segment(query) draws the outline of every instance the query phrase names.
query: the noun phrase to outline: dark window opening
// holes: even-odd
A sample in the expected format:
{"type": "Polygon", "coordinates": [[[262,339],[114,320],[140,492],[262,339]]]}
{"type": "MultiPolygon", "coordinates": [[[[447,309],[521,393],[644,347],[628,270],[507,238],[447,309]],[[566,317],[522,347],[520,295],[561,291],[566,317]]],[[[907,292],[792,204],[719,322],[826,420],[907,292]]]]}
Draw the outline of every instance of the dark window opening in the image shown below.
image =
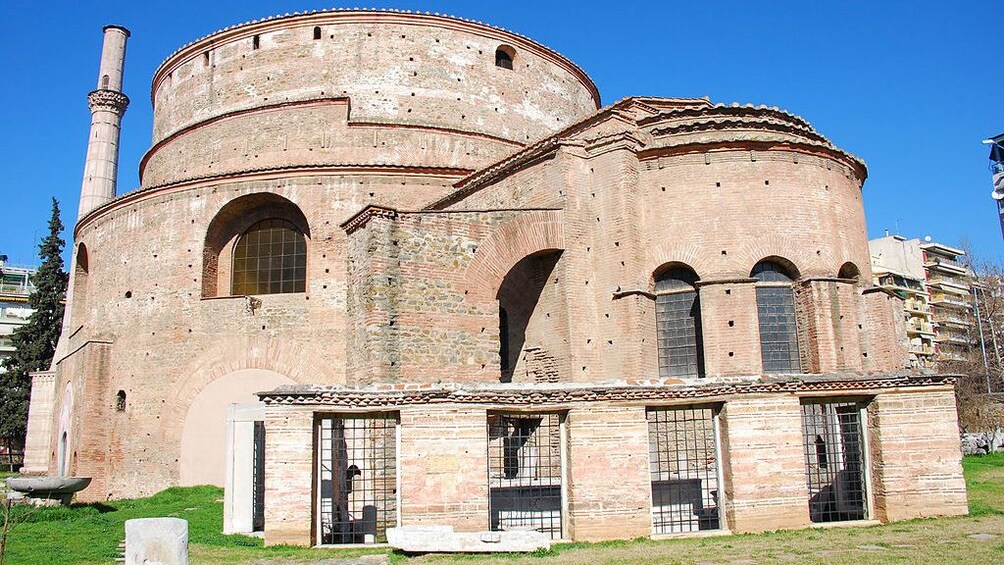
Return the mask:
{"type": "Polygon", "coordinates": [[[704,373],[703,345],[699,295],[695,286],[698,279],[696,273],[686,267],[675,267],[667,270],[656,278],[656,322],[660,377],[703,377],[704,373]]]}
{"type": "Polygon", "coordinates": [[[205,52],[203,55],[203,63],[204,67],[208,67],[210,63],[210,56],[209,52],[205,52]]]}
{"type": "Polygon", "coordinates": [[[119,390],[116,396],[116,411],[120,412],[124,412],[126,409],[126,394],[124,390],[119,390]]]}
{"type": "Polygon", "coordinates": [[[513,65],[514,53],[504,47],[500,47],[496,50],[495,57],[495,66],[511,70],[513,69],[513,65]]]}
{"type": "Polygon", "coordinates": [[[306,241],[303,233],[289,221],[278,219],[267,219],[252,225],[238,240],[235,246],[233,258],[232,295],[240,295],[294,293],[305,291],[306,268],[306,241]]]}
{"type": "Polygon", "coordinates": [[[255,51],[256,50],[260,48],[260,36],[258,35],[254,35],[253,37],[252,43],[252,47],[255,51]]]}
{"type": "Polygon", "coordinates": [[[252,481],[252,532],[264,531],[265,519],[264,513],[265,483],[265,429],[263,421],[255,421],[253,431],[253,458],[252,481]]]}
{"type": "Polygon", "coordinates": [[[812,400],[803,403],[801,407],[804,445],[804,459],[809,497],[809,514],[812,522],[825,522],[863,520],[867,518],[867,497],[864,470],[864,442],[861,412],[863,407],[858,402],[839,402],[812,400]]]}
{"type": "Polygon", "coordinates": [[[838,278],[859,280],[860,276],[860,271],[854,263],[848,262],[842,265],[838,273],[838,278]]]}
{"type": "Polygon", "coordinates": [[[502,372],[507,372],[509,369],[509,328],[508,315],[505,308],[500,307],[499,312],[499,337],[500,341],[499,346],[500,366],[502,372]]]}
{"type": "Polygon", "coordinates": [[[100,88],[104,89],[108,89],[110,82],[110,78],[108,74],[102,76],[101,80],[101,84],[100,88]]]}
{"type": "Polygon", "coordinates": [[[317,40],[321,39],[321,28],[319,27],[314,27],[313,30],[313,40],[317,40]]]}

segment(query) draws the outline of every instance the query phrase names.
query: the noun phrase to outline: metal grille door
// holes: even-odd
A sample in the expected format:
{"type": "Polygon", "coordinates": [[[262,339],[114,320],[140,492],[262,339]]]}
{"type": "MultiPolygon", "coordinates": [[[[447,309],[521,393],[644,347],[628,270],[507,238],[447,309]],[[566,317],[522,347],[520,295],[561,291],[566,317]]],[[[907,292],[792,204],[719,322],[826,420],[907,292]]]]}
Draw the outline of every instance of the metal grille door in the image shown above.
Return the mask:
{"type": "Polygon", "coordinates": [[[322,418],[319,423],[319,489],[320,539],[322,544],[377,543],[386,542],[386,529],[397,525],[397,476],[396,431],[398,423],[398,414],[377,413],[371,414],[322,418]]]}
{"type": "Polygon", "coordinates": [[[824,522],[862,520],[867,517],[866,493],[861,415],[861,405],[854,402],[835,402],[811,401],[802,404],[802,417],[806,473],[809,495],[810,518],[812,522],[824,522]]]}
{"type": "Polygon", "coordinates": [[[561,416],[557,414],[490,414],[488,418],[488,452],[490,529],[494,531],[515,530],[536,530],[550,535],[552,539],[560,539],[562,535],[562,465],[561,416]]]}
{"type": "Polygon", "coordinates": [[[682,533],[721,528],[717,437],[713,407],[689,407],[688,408],[650,409],[647,413],[649,436],[651,487],[652,491],[652,522],[654,534],[682,533]]]}

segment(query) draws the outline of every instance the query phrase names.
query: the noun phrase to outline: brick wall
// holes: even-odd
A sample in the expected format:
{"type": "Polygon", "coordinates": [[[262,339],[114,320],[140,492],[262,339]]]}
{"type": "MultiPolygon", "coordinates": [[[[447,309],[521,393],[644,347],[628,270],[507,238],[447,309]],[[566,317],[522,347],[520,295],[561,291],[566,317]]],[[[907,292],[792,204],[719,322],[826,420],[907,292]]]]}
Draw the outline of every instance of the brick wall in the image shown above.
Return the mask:
{"type": "Polygon", "coordinates": [[[954,392],[950,387],[939,391],[908,391],[879,395],[869,404],[869,440],[871,444],[874,499],[876,518],[887,521],[937,516],[964,515],[968,513],[967,499],[961,464],[961,448],[954,392]]]}

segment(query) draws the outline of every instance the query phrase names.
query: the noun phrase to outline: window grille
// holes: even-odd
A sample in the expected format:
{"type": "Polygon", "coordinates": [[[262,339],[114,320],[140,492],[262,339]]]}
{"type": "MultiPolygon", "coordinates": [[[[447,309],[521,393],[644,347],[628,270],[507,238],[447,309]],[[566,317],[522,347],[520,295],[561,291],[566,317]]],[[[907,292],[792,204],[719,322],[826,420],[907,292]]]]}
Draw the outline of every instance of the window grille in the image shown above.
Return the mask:
{"type": "Polygon", "coordinates": [[[306,241],[304,235],[289,221],[278,219],[269,219],[253,224],[237,241],[234,251],[232,287],[232,295],[247,295],[304,292],[306,275],[306,241]]]}
{"type": "Polygon", "coordinates": [[[813,400],[801,405],[806,475],[809,494],[809,511],[811,522],[828,522],[866,519],[867,515],[862,426],[861,421],[861,404],[853,402],[830,402],[813,400]]]}
{"type": "Polygon", "coordinates": [[[721,529],[719,469],[715,408],[699,407],[651,409],[647,411],[649,438],[653,531],[656,535],[721,529]]]}
{"type": "Polygon", "coordinates": [[[562,417],[558,414],[488,414],[489,515],[491,531],[530,529],[542,532],[554,539],[562,538],[562,417]]]}
{"type": "Polygon", "coordinates": [[[697,279],[696,274],[687,269],[674,268],[661,275],[656,282],[656,318],[660,377],[695,377],[704,375],[703,350],[699,296],[694,286],[697,279]]]}
{"type": "Polygon", "coordinates": [[[386,529],[397,525],[397,472],[396,433],[398,418],[397,413],[373,413],[362,415],[350,415],[322,418],[319,422],[318,444],[319,460],[319,536],[321,544],[381,543],[386,541],[386,529]]]}
{"type": "Polygon", "coordinates": [[[756,292],[763,369],[765,373],[801,372],[795,309],[794,294],[791,285],[793,278],[783,267],[775,263],[766,261],[756,264],[751,275],[758,280],[756,292]]]}

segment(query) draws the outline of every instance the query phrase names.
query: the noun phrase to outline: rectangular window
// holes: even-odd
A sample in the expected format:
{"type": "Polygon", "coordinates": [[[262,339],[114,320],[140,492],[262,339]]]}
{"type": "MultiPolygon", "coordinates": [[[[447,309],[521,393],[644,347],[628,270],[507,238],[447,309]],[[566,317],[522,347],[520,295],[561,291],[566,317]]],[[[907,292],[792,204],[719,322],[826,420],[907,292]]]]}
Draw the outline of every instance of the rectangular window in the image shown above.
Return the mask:
{"type": "Polygon", "coordinates": [[[798,344],[793,291],[789,285],[783,286],[758,286],[756,290],[763,368],[765,373],[785,373],[801,371],[798,344]]]}
{"type": "Polygon", "coordinates": [[[721,529],[719,469],[716,410],[712,406],[697,407],[648,409],[647,414],[649,438],[653,533],[658,534],[681,533],[721,529]]]}
{"type": "Polygon", "coordinates": [[[372,413],[368,414],[328,416],[318,419],[318,521],[320,544],[382,543],[386,541],[386,529],[397,525],[397,429],[399,418],[396,413],[372,413]]]}
{"type": "Polygon", "coordinates": [[[558,414],[535,414],[509,413],[488,415],[489,518],[491,531],[520,530],[535,530],[550,535],[552,539],[560,539],[562,535],[563,416],[558,414]]]}
{"type": "Polygon", "coordinates": [[[701,372],[703,346],[700,341],[700,309],[698,293],[694,290],[656,295],[656,315],[660,377],[697,377],[701,372]]]}
{"type": "Polygon", "coordinates": [[[866,487],[864,461],[864,442],[862,426],[862,405],[857,402],[834,402],[826,400],[806,400],[801,405],[806,475],[809,494],[810,518],[812,522],[825,522],[863,520],[867,518],[866,487]]]}

